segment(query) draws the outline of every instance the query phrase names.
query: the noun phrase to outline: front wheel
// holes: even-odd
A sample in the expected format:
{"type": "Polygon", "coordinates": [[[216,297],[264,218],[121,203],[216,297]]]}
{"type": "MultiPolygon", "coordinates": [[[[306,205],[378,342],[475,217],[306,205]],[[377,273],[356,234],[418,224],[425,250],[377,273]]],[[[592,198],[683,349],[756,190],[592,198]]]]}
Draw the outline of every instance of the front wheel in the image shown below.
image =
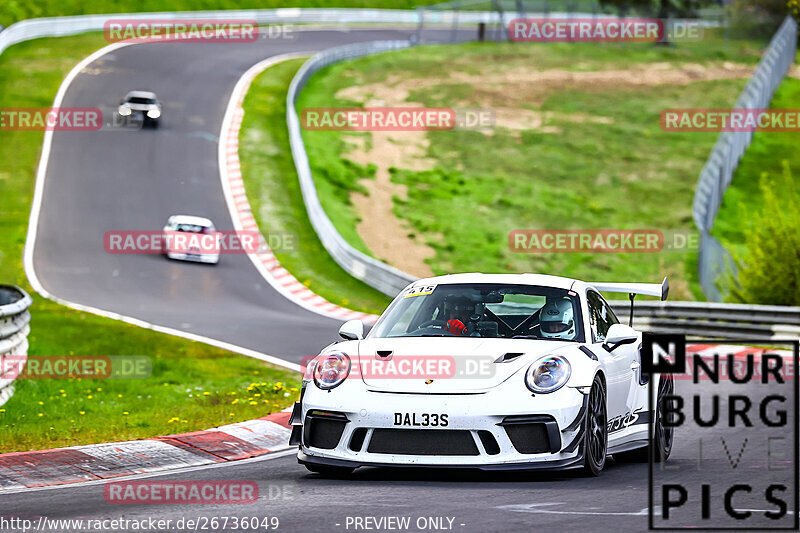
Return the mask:
{"type": "Polygon", "coordinates": [[[586,474],[593,476],[598,476],[605,465],[607,448],[607,417],[605,388],[598,374],[595,378],[590,391],[585,427],[584,444],[584,460],[583,469],[586,474]]]}

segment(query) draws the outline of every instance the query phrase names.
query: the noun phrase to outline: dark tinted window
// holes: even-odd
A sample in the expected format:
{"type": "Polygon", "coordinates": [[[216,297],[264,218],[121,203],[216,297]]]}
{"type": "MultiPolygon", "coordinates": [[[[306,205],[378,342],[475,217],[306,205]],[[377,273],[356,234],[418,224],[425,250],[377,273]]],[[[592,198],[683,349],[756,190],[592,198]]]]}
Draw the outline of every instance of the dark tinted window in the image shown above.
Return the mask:
{"type": "Polygon", "coordinates": [[[592,333],[595,342],[604,342],[607,332],[610,326],[619,322],[619,321],[609,306],[605,301],[597,292],[589,291],[587,295],[592,333]]]}

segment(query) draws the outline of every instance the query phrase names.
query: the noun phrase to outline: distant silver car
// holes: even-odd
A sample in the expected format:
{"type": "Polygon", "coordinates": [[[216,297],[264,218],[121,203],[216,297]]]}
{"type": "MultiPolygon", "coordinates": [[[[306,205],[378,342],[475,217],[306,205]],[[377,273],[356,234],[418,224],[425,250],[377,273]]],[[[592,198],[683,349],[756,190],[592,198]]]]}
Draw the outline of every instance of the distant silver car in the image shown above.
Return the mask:
{"type": "Polygon", "coordinates": [[[158,127],[161,115],[161,105],[156,97],[155,93],[146,91],[130,91],[121,101],[118,110],[118,114],[128,120],[134,122],[141,122],[143,126],[158,127]]]}
{"type": "Polygon", "coordinates": [[[214,264],[219,264],[219,236],[212,221],[206,218],[186,215],[172,215],[163,229],[164,239],[164,253],[169,259],[214,264]]]}

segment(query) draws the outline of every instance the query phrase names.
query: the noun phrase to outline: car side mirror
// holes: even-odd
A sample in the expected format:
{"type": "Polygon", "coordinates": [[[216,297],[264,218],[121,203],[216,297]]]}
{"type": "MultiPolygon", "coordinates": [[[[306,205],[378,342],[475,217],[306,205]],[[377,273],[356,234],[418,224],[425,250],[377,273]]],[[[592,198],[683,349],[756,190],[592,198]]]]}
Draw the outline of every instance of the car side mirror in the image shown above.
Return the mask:
{"type": "Polygon", "coordinates": [[[607,351],[611,352],[621,345],[634,343],[638,338],[638,332],[629,326],[621,323],[613,324],[608,330],[603,346],[607,351]]]}
{"type": "Polygon", "coordinates": [[[350,340],[359,340],[363,339],[364,333],[364,326],[362,320],[351,320],[344,323],[339,330],[339,334],[343,339],[350,340]]]}

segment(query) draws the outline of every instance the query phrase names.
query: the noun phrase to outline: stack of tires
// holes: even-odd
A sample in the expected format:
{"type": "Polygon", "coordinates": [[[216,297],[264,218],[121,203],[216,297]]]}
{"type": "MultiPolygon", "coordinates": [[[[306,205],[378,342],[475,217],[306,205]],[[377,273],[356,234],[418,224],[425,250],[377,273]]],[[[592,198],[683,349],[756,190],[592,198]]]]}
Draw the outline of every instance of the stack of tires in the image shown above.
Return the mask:
{"type": "Polygon", "coordinates": [[[22,369],[27,358],[30,315],[28,309],[32,303],[31,297],[23,290],[14,286],[0,285],[0,406],[7,402],[14,393],[13,381],[22,369]]]}

